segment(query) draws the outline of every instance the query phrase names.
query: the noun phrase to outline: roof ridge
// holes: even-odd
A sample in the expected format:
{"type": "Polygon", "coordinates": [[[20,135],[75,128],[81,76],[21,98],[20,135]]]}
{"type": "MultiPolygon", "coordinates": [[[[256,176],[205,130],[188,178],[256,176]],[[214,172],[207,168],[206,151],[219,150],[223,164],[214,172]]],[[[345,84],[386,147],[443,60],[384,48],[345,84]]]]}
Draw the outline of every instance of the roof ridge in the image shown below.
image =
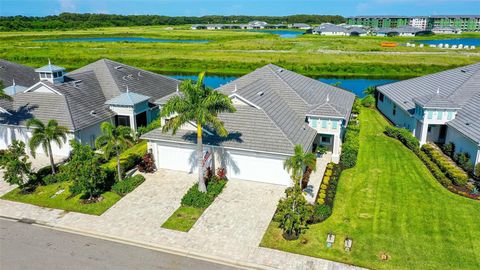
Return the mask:
{"type": "MultiPolygon", "coordinates": [[[[279,75],[273,70],[271,66],[274,64],[270,64],[266,66],[268,67],[268,69],[277,77],[286,85],[307,105],[309,104],[306,100],[302,98],[296,90],[287,82],[279,75]]],[[[281,67],[279,67],[285,70],[287,70],[281,67]]]]}
{"type": "Polygon", "coordinates": [[[72,114],[70,108],[69,102],[66,95],[64,94],[60,95],[65,99],[66,106],[67,112],[68,110],[68,115],[72,125],[73,129],[74,132],[76,130],[76,126],[74,121],[73,120],[72,114]]]}

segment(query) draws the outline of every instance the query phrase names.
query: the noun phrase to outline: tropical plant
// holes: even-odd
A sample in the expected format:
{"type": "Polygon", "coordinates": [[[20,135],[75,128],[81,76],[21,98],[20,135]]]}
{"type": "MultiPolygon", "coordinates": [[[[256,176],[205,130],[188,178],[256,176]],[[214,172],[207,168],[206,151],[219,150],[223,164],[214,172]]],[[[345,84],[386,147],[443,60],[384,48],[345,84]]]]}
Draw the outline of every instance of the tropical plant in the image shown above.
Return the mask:
{"type": "Polygon", "coordinates": [[[4,180],[11,185],[15,184],[22,188],[27,184],[32,174],[31,169],[31,164],[28,160],[28,157],[25,151],[25,144],[21,141],[14,140],[11,144],[6,151],[4,151],[2,159],[0,159],[0,168],[5,170],[4,176],[4,180]]]}
{"type": "Polygon", "coordinates": [[[480,163],[478,163],[475,165],[475,169],[474,174],[476,177],[480,178],[480,163]]]}
{"type": "Polygon", "coordinates": [[[3,89],[4,89],[3,82],[4,81],[0,81],[0,100],[2,99],[11,101],[12,99],[12,97],[6,94],[3,89]]]}
{"type": "Polygon", "coordinates": [[[279,221],[279,226],[283,231],[283,235],[285,239],[290,240],[297,239],[301,233],[302,233],[308,228],[307,224],[308,220],[312,217],[312,208],[308,204],[305,198],[302,193],[301,187],[295,183],[294,187],[287,188],[285,192],[287,197],[280,200],[277,209],[275,220],[279,221]]]}
{"type": "Polygon", "coordinates": [[[83,194],[88,200],[92,200],[102,194],[105,188],[106,173],[100,166],[100,162],[91,147],[87,145],[83,145],[79,142],[75,140],[71,140],[70,144],[72,148],[71,160],[62,167],[61,174],[65,174],[67,178],[72,179],[74,183],[70,191],[73,193],[80,191],[84,193],[83,194]]]}
{"type": "Polygon", "coordinates": [[[284,167],[291,175],[292,180],[296,183],[298,182],[301,188],[301,182],[306,167],[308,167],[314,171],[316,171],[316,157],[312,152],[305,153],[301,145],[296,145],[294,148],[294,155],[288,158],[284,162],[284,167]]]}
{"type": "Polygon", "coordinates": [[[184,81],[180,86],[180,95],[172,97],[163,107],[161,113],[162,117],[173,117],[163,126],[162,131],[167,132],[171,130],[174,135],[180,127],[189,122],[195,122],[197,129],[197,153],[196,158],[198,166],[198,187],[200,192],[206,192],[207,190],[203,173],[204,169],[203,156],[203,127],[207,125],[212,127],[220,136],[225,137],[228,135],[228,131],[226,130],[222,121],[218,118],[218,114],[222,112],[228,112],[232,113],[236,111],[230,98],[219,92],[203,86],[205,72],[199,74],[196,84],[191,80],[184,81]]]}
{"type": "Polygon", "coordinates": [[[122,151],[133,145],[133,141],[131,128],[126,126],[121,126],[115,127],[112,123],[108,122],[103,122],[101,125],[101,130],[102,134],[96,140],[96,147],[102,149],[105,159],[109,159],[113,154],[116,156],[117,166],[117,171],[118,181],[122,181],[122,174],[120,160],[120,155],[122,151]]]}
{"type": "Polygon", "coordinates": [[[137,167],[140,172],[145,173],[152,173],[156,170],[154,161],[153,156],[151,153],[148,153],[144,155],[141,161],[138,165],[137,167]]]}
{"type": "Polygon", "coordinates": [[[445,154],[451,158],[453,158],[455,153],[455,144],[452,142],[450,142],[448,143],[444,145],[443,145],[442,149],[445,154]]]}
{"type": "Polygon", "coordinates": [[[60,149],[67,139],[68,128],[59,125],[57,121],[52,119],[48,121],[46,126],[41,120],[34,118],[28,120],[26,124],[27,128],[34,127],[29,143],[29,147],[32,155],[34,158],[36,155],[36,149],[41,145],[45,153],[50,159],[50,163],[52,170],[52,174],[56,173],[51,144],[55,142],[60,149]]]}
{"type": "Polygon", "coordinates": [[[368,87],[362,92],[366,95],[372,95],[373,98],[374,93],[375,95],[376,87],[374,86],[370,86],[368,87]]]}

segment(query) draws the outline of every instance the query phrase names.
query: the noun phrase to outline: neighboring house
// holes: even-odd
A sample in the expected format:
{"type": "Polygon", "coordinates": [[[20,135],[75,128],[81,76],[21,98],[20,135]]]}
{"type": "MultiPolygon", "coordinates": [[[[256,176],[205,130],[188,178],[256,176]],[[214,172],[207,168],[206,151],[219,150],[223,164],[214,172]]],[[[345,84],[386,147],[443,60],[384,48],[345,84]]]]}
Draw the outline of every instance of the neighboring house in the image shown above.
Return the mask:
{"type": "Polygon", "coordinates": [[[346,29],[348,35],[351,36],[365,36],[369,33],[366,30],[361,27],[357,27],[353,26],[346,29]]]}
{"type": "Polygon", "coordinates": [[[421,32],[429,32],[416,27],[408,26],[402,26],[404,27],[388,28],[378,28],[373,30],[372,33],[377,36],[415,36],[421,32]]]}
{"type": "Polygon", "coordinates": [[[313,28],[308,24],[302,23],[292,23],[294,24],[290,24],[289,27],[293,29],[309,30],[313,28]]]}
{"type": "Polygon", "coordinates": [[[442,143],[454,142],[456,152],[467,152],[474,163],[480,163],[480,63],[475,64],[429,75],[377,87],[378,93],[378,109],[397,126],[404,127],[411,131],[419,140],[422,145],[428,141],[442,143]]]}
{"type": "Polygon", "coordinates": [[[265,27],[269,24],[267,22],[261,21],[252,21],[248,23],[248,28],[251,29],[262,29],[267,28],[265,27]]]}
{"type": "Polygon", "coordinates": [[[463,32],[458,28],[450,27],[446,26],[448,27],[434,27],[432,30],[433,33],[438,34],[460,34],[463,32]]]}
{"type": "MultiPolygon", "coordinates": [[[[227,84],[215,90],[230,96],[238,111],[234,113],[223,113],[219,115],[229,133],[229,137],[223,138],[206,126],[203,140],[211,168],[225,168],[230,179],[241,179],[287,185],[291,185],[290,175],[283,168],[283,161],[293,154],[294,145],[301,144],[305,151],[314,151],[318,145],[325,145],[333,154],[333,161],[338,162],[343,138],[349,119],[355,95],[347,91],[270,64],[227,84]]],[[[196,129],[195,122],[185,126],[174,135],[162,132],[161,127],[142,136],[149,141],[148,148],[154,155],[157,167],[195,173],[196,129]]],[[[157,101],[160,107],[166,103],[171,95],[157,101]]]]}
{"type": "Polygon", "coordinates": [[[312,33],[315,34],[329,36],[345,36],[349,35],[349,34],[346,28],[329,23],[325,23],[314,28],[312,33]]]}
{"type": "MultiPolygon", "coordinates": [[[[100,133],[100,123],[106,121],[111,121],[119,125],[126,125],[135,130],[141,126],[145,126],[158,116],[159,108],[152,101],[175,92],[180,81],[144,70],[139,69],[106,59],[102,59],[74,71],[66,73],[64,68],[50,64],[33,71],[18,64],[8,63],[17,69],[8,69],[8,74],[1,74],[1,79],[15,78],[15,84],[23,76],[30,78],[25,90],[12,92],[13,101],[0,100],[0,149],[5,149],[11,144],[12,140],[21,140],[27,143],[31,135],[31,130],[26,129],[25,124],[28,119],[37,118],[45,122],[53,119],[69,130],[68,139],[76,139],[83,143],[93,146],[96,138],[100,133]],[[37,79],[31,78],[34,72],[37,79]]],[[[68,141],[62,148],[53,145],[53,155],[67,156],[71,150],[68,141]]],[[[41,148],[37,152],[44,152],[41,148]]]]}

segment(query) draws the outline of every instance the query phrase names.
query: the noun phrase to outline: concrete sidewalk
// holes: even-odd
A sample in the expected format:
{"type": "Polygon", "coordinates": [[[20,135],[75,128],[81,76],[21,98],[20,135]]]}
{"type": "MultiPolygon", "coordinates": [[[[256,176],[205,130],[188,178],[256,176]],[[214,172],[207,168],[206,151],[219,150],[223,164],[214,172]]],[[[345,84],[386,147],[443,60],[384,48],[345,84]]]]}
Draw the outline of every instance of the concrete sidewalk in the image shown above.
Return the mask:
{"type": "MultiPolygon", "coordinates": [[[[161,228],[162,224],[178,207],[183,196],[196,180],[194,175],[160,169],[156,174],[146,176],[146,181],[133,192],[127,195],[101,216],[95,216],[39,207],[22,203],[0,200],[0,216],[20,219],[29,218],[51,227],[83,234],[120,240],[139,245],[159,248],[185,254],[193,254],[216,260],[225,260],[244,265],[249,265],[253,268],[274,269],[356,269],[358,268],[335,262],[258,247],[262,237],[274,213],[278,200],[283,194],[284,187],[231,179],[222,193],[207,210],[188,233],[180,232],[161,228]]],[[[0,196],[9,190],[3,180],[0,183],[0,196]]]]}

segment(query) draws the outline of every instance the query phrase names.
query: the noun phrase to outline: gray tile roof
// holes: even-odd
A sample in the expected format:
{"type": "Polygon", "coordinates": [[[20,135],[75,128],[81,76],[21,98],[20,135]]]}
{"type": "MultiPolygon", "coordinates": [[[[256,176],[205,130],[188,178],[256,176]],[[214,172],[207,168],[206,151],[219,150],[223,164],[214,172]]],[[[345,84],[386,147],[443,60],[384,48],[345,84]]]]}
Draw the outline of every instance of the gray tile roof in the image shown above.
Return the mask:
{"type": "Polygon", "coordinates": [[[0,81],[2,81],[5,88],[12,85],[14,79],[16,84],[17,85],[22,86],[29,87],[33,85],[39,81],[39,75],[35,72],[33,68],[15,63],[6,60],[0,59],[0,81]]]}
{"type": "Polygon", "coordinates": [[[327,23],[323,24],[314,28],[314,32],[334,32],[347,33],[347,29],[341,26],[339,26],[332,24],[327,23]]]}
{"type": "Polygon", "coordinates": [[[414,102],[424,108],[434,108],[455,109],[460,109],[461,107],[450,99],[449,97],[441,95],[438,93],[439,94],[434,94],[425,96],[417,97],[413,99],[414,102]]]}
{"type": "MultiPolygon", "coordinates": [[[[253,134],[257,137],[262,134],[264,129],[270,132],[265,132],[266,140],[277,141],[281,139],[281,144],[269,145],[268,150],[262,146],[264,142],[258,144],[252,143],[247,146],[237,142],[235,147],[252,150],[291,154],[294,145],[299,144],[306,150],[310,148],[317,133],[314,129],[310,128],[305,121],[308,109],[313,106],[318,107],[326,102],[328,96],[329,102],[337,110],[332,114],[327,114],[326,117],[339,117],[348,120],[355,95],[349,92],[270,64],[258,69],[227,84],[216,89],[229,96],[235,95],[254,107],[243,105],[237,105],[238,112],[229,114],[223,114],[222,118],[229,132],[233,132],[229,127],[236,127],[235,122],[248,123],[242,129],[242,137],[245,142],[254,140],[248,137],[253,134]],[[257,112],[246,114],[247,107],[249,112],[257,112]],[[262,120],[257,120],[258,116],[262,120]],[[271,129],[272,125],[276,129],[271,129]]],[[[185,133],[175,136],[168,135],[170,140],[185,141],[182,137],[185,133]]],[[[144,138],[157,139],[154,134],[158,135],[159,130],[144,138]]],[[[164,104],[169,97],[156,101],[160,104],[164,104]]],[[[161,138],[165,138],[163,134],[161,138]]]]}
{"type": "Polygon", "coordinates": [[[150,97],[132,92],[128,91],[105,102],[105,104],[109,105],[128,106],[133,106],[137,104],[142,102],[147,101],[151,98],[150,97]]]}
{"type": "MultiPolygon", "coordinates": [[[[249,106],[238,106],[236,113],[223,113],[219,115],[230,135],[224,139],[216,134],[208,135],[205,131],[203,141],[204,144],[256,151],[272,152],[281,154],[290,155],[293,153],[293,144],[283,134],[281,130],[277,127],[263,111],[249,106]]],[[[166,133],[162,133],[162,129],[158,128],[142,136],[142,138],[147,139],[168,141],[194,144],[196,141],[196,132],[188,130],[178,130],[177,135],[171,135],[171,132],[166,133]]]]}
{"type": "Polygon", "coordinates": [[[428,107],[433,108],[436,106],[443,108],[455,105],[460,108],[456,117],[453,121],[448,122],[447,125],[451,126],[458,130],[473,140],[480,142],[479,134],[480,130],[480,126],[479,122],[480,116],[480,63],[474,64],[441,72],[377,87],[377,90],[382,93],[403,109],[413,114],[415,106],[415,100],[419,103],[425,103],[428,107]],[[436,97],[439,91],[438,97],[436,97]]]}
{"type": "Polygon", "coordinates": [[[343,109],[336,106],[327,102],[323,104],[310,106],[309,111],[308,109],[307,115],[311,116],[326,117],[334,117],[343,118],[343,117],[345,113],[344,112],[342,113],[343,109]]]}

